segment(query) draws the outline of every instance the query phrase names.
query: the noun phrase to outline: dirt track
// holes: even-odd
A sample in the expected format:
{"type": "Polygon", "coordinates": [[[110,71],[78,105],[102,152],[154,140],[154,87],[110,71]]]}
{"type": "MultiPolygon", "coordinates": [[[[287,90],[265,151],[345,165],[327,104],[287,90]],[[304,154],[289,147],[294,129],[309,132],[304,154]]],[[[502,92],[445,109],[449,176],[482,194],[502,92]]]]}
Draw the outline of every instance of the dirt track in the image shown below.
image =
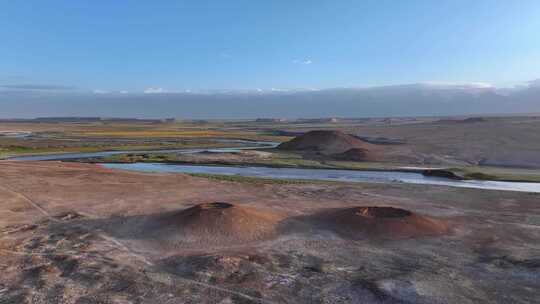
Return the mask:
{"type": "Polygon", "coordinates": [[[247,303],[255,302],[274,303],[359,303],[533,303],[539,297],[540,283],[540,196],[526,193],[488,191],[394,184],[364,184],[352,185],[237,183],[196,178],[180,174],[160,174],[114,171],[94,165],[53,162],[0,162],[0,286],[0,303],[247,303]],[[160,246],[160,239],[147,239],[131,224],[150,220],[152,216],[177,212],[198,204],[216,201],[229,202],[239,206],[280,214],[275,237],[240,243],[229,242],[218,246],[160,246]],[[355,206],[393,206],[449,223],[451,232],[440,235],[392,240],[367,238],[354,239],[308,223],[305,218],[327,209],[355,206]]]}

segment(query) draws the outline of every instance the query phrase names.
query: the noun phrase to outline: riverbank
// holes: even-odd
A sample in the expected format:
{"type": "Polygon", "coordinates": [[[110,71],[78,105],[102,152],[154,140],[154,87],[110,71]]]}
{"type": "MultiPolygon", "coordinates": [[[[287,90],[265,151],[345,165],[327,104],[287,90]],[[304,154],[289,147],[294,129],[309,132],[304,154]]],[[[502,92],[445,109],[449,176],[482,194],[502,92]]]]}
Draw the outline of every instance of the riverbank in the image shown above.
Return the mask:
{"type": "Polygon", "coordinates": [[[131,153],[111,155],[106,157],[72,160],[80,162],[101,163],[158,163],[188,165],[242,166],[276,168],[332,169],[368,171],[384,171],[424,173],[432,172],[434,176],[447,177],[464,180],[485,180],[515,182],[540,182],[540,170],[535,170],[516,168],[510,168],[475,166],[448,167],[432,166],[417,166],[413,167],[409,164],[403,164],[372,162],[360,162],[314,159],[306,159],[297,154],[280,152],[273,149],[266,149],[255,152],[241,151],[230,153],[216,153],[208,152],[188,154],[168,153],[131,153]]]}

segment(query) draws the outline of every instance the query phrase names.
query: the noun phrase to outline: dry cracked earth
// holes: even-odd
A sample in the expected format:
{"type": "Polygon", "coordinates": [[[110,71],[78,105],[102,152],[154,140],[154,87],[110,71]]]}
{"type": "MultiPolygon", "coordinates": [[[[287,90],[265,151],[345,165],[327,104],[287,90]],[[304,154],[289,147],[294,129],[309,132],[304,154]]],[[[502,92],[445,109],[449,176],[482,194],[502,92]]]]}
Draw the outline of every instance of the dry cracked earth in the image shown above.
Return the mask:
{"type": "Polygon", "coordinates": [[[0,169],[0,303],[391,303],[537,303],[540,295],[540,198],[538,194],[399,184],[285,184],[266,182],[232,182],[193,177],[181,174],[128,172],[106,169],[96,165],[55,162],[25,162],[1,161],[0,169]]]}

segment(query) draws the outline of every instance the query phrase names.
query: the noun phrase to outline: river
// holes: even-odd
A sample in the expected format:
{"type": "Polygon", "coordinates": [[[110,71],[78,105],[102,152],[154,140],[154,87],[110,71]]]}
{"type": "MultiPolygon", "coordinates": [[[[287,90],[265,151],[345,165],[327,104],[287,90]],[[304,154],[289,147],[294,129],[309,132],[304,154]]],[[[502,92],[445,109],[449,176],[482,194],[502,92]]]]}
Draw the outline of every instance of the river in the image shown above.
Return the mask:
{"type": "MultiPolygon", "coordinates": [[[[441,177],[425,176],[419,172],[383,171],[333,169],[279,168],[244,166],[185,165],[158,163],[107,163],[102,165],[109,168],[141,171],[160,172],[202,173],[215,174],[236,175],[248,177],[276,178],[285,179],[302,179],[351,182],[366,182],[387,183],[398,182],[416,184],[441,185],[454,187],[527,192],[540,193],[540,183],[494,181],[476,180],[455,180],[441,177]]],[[[257,142],[236,140],[228,142],[235,142],[245,144],[240,147],[180,149],[167,150],[127,151],[112,151],[81,153],[64,153],[40,155],[31,155],[14,157],[10,160],[31,160],[36,161],[92,158],[127,153],[181,153],[186,154],[206,151],[219,152],[233,152],[250,149],[275,147],[278,143],[272,142],[257,142]]]]}
{"type": "Polygon", "coordinates": [[[275,168],[266,167],[234,166],[194,165],[186,165],[155,163],[108,163],[103,165],[108,168],[156,172],[167,172],[200,173],[234,175],[250,177],[321,180],[332,181],[388,183],[393,182],[399,182],[417,184],[440,185],[456,187],[492,190],[503,190],[540,193],[540,183],[510,182],[494,181],[472,180],[454,180],[441,177],[425,176],[421,173],[411,172],[389,171],[377,171],[326,169],[275,168]]]}
{"type": "Polygon", "coordinates": [[[140,154],[149,153],[173,153],[190,154],[208,151],[213,152],[237,152],[241,150],[268,148],[275,148],[280,143],[274,142],[238,140],[221,140],[221,142],[236,143],[242,144],[244,146],[233,147],[211,148],[184,148],[174,149],[152,150],[124,150],[112,151],[90,152],[80,152],[54,153],[30,155],[25,155],[6,158],[12,160],[39,161],[54,160],[78,159],[104,157],[119,154],[134,153],[140,154]]]}

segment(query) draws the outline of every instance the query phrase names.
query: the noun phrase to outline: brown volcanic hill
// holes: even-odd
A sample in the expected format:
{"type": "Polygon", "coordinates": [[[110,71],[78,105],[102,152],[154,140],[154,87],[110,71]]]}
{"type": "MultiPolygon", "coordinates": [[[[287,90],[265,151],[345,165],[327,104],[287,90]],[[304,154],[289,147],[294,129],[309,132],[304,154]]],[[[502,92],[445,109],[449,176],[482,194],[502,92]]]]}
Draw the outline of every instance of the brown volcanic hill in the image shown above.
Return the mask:
{"type": "Polygon", "coordinates": [[[374,148],[374,145],[370,144],[355,137],[336,130],[318,130],[314,131],[311,131],[296,137],[289,141],[281,144],[276,148],[284,150],[292,150],[307,151],[320,152],[327,155],[342,153],[354,148],[364,149],[368,151],[374,148]]]}
{"type": "Polygon", "coordinates": [[[158,224],[152,234],[175,243],[190,244],[216,245],[219,244],[225,245],[242,243],[265,239],[273,236],[275,232],[275,227],[281,217],[271,212],[259,210],[254,208],[234,205],[229,203],[219,202],[200,204],[190,208],[168,214],[162,217],[157,219],[158,224]]]}
{"type": "Polygon", "coordinates": [[[354,208],[334,209],[323,212],[314,216],[314,219],[325,228],[332,230],[343,236],[355,239],[368,238],[380,238],[384,239],[407,238],[442,234],[448,231],[448,227],[447,223],[441,220],[419,215],[407,210],[393,207],[352,207],[354,208]]]}
{"type": "Polygon", "coordinates": [[[367,150],[362,148],[353,148],[341,153],[333,154],[332,157],[333,158],[337,160],[352,161],[364,161],[370,158],[370,151],[367,150]]]}

